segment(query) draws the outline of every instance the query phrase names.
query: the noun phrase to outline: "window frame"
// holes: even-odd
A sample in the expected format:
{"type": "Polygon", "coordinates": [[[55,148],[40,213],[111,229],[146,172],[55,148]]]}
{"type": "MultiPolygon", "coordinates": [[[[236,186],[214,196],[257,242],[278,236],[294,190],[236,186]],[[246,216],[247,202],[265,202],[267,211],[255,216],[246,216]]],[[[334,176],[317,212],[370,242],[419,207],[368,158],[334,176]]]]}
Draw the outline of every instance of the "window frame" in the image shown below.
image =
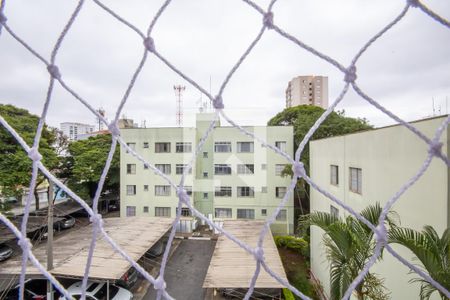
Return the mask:
{"type": "Polygon", "coordinates": [[[155,168],[156,168],[162,173],[166,175],[170,175],[171,173],[171,164],[155,164],[155,168]]]}
{"type": "Polygon", "coordinates": [[[253,209],[239,209],[238,207],[237,211],[237,215],[236,218],[239,219],[255,219],[255,210],[253,209]],[[242,212],[244,212],[245,210],[245,216],[242,216],[242,212]]]}
{"type": "Polygon", "coordinates": [[[231,153],[232,151],[232,147],[231,142],[219,141],[218,141],[214,143],[214,152],[219,153],[231,153]],[[222,148],[219,147],[227,147],[222,149],[223,150],[228,150],[226,151],[217,151],[222,148]]]}
{"type": "Polygon", "coordinates": [[[136,174],[136,164],[126,164],[126,174],[130,174],[132,175],[136,174]]]}
{"type": "Polygon", "coordinates": [[[155,207],[154,210],[155,214],[154,212],[155,217],[165,217],[170,218],[171,216],[171,207],[155,207]]]}
{"type": "Polygon", "coordinates": [[[283,186],[279,187],[276,187],[275,190],[275,194],[276,198],[283,198],[287,192],[287,187],[283,186]],[[279,191],[282,190],[283,190],[284,188],[284,192],[279,191]]]}
{"type": "Polygon", "coordinates": [[[362,195],[362,169],[360,168],[353,167],[349,167],[349,190],[354,193],[356,193],[362,195]],[[352,184],[355,183],[356,183],[356,187],[352,184]],[[354,174],[356,174],[356,177],[354,177],[354,174]]]}
{"type": "MultiPolygon", "coordinates": [[[[237,142],[237,153],[254,153],[254,142],[252,141],[240,141],[242,142],[237,142]],[[248,151],[243,151],[242,147],[244,146],[242,145],[247,145],[249,146],[248,151]]],[[[245,150],[247,150],[246,148],[245,150]]]]}
{"type": "Polygon", "coordinates": [[[238,186],[237,189],[237,197],[242,198],[254,198],[254,189],[253,187],[245,186],[238,186]],[[242,191],[245,191],[245,193],[242,193],[242,191]]]}
{"type": "Polygon", "coordinates": [[[214,210],[214,214],[215,218],[224,219],[228,219],[232,218],[232,208],[215,208],[214,210]],[[225,212],[225,214],[223,215],[220,213],[225,212]]]}
{"type": "Polygon", "coordinates": [[[131,196],[136,195],[136,185],[126,185],[126,194],[127,196],[131,196]],[[130,187],[133,190],[131,191],[130,192],[130,187]]]}
{"type": "Polygon", "coordinates": [[[169,142],[155,142],[155,153],[171,153],[171,143],[169,142]]]}
{"type": "Polygon", "coordinates": [[[230,186],[216,186],[215,188],[215,192],[214,196],[217,197],[232,197],[232,187],[230,186]]]}
{"type": "Polygon", "coordinates": [[[244,175],[253,175],[254,173],[254,164],[238,164],[237,167],[237,174],[244,175]],[[248,167],[251,166],[250,168],[248,167]]]}
{"type": "Polygon", "coordinates": [[[192,153],[192,142],[176,142],[175,151],[177,153],[192,153]]]}
{"type": "Polygon", "coordinates": [[[231,175],[232,173],[232,169],[231,164],[214,164],[214,175],[231,175]],[[218,170],[221,170],[219,173],[218,170]],[[226,170],[228,171],[225,171],[226,170]]]}
{"type": "Polygon", "coordinates": [[[339,186],[339,166],[337,165],[330,165],[330,184],[335,186],[339,186]]]}
{"type": "Polygon", "coordinates": [[[171,186],[169,185],[155,185],[154,190],[155,188],[155,196],[165,196],[163,197],[171,196],[171,186]],[[162,191],[164,192],[161,192],[162,191]]]}

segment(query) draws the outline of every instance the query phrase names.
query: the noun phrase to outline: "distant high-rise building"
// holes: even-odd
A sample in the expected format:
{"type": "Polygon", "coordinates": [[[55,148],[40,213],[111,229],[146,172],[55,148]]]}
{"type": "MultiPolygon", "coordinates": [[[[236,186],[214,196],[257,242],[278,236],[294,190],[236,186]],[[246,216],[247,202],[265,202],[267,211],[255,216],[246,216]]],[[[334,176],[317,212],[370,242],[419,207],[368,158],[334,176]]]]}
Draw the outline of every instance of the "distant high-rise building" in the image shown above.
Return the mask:
{"type": "Polygon", "coordinates": [[[288,84],[286,91],[286,108],[302,105],[313,105],[318,106],[324,108],[328,108],[328,77],[324,76],[299,76],[292,79],[288,84]]]}
{"type": "Polygon", "coordinates": [[[93,125],[79,123],[69,122],[65,122],[60,124],[60,127],[64,134],[68,137],[70,141],[78,140],[78,136],[84,134],[91,133],[95,130],[93,125]]]}

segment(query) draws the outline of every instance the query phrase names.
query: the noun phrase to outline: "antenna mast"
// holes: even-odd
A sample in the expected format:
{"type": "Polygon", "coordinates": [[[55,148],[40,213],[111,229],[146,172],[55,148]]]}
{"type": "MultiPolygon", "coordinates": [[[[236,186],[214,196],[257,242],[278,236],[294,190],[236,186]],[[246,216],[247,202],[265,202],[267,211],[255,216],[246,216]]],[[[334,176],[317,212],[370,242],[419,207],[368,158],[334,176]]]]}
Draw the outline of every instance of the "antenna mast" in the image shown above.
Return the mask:
{"type": "Polygon", "coordinates": [[[183,122],[183,118],[182,101],[182,94],[185,90],[185,86],[178,85],[174,85],[174,87],[173,87],[177,98],[176,99],[177,103],[176,118],[176,122],[178,127],[181,127],[183,122]]]}

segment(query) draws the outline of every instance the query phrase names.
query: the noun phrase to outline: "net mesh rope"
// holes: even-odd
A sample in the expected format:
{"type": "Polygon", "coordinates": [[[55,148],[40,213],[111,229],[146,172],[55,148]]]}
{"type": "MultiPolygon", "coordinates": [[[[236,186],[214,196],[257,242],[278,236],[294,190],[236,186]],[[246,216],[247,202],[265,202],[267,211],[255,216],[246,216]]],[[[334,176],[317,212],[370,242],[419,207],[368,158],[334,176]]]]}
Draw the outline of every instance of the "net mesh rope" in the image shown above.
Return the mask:
{"type": "Polygon", "coordinates": [[[8,24],[5,9],[5,0],[0,3],[0,36],[6,32],[44,64],[50,75],[46,97],[33,143],[30,147],[13,128],[0,115],[0,123],[12,135],[28,154],[32,164],[32,173],[21,228],[16,227],[0,212],[0,220],[14,233],[22,250],[22,266],[20,278],[20,294],[23,299],[24,283],[28,260],[69,300],[70,295],[58,281],[34,256],[31,243],[26,237],[26,228],[37,177],[39,171],[76,201],[89,213],[93,231],[82,286],[84,300],[91,262],[97,239],[100,235],[147,280],[157,289],[157,298],[173,299],[167,291],[164,279],[169,252],[176,232],[176,225],[180,219],[182,204],[186,205],[194,215],[202,220],[238,245],[254,257],[256,266],[247,293],[241,296],[245,299],[249,299],[253,293],[258,276],[262,268],[276,280],[302,299],[310,299],[274,272],[267,264],[264,257],[263,244],[264,236],[270,232],[270,226],[289,199],[298,179],[303,178],[309,185],[344,209],[369,227],[374,233],[376,240],[375,251],[362,270],[349,286],[342,299],[348,299],[354,290],[376,261],[383,248],[396,257],[399,261],[450,298],[450,292],[419,268],[402,257],[387,244],[387,232],[385,224],[387,213],[394,204],[426,171],[435,157],[450,167],[450,161],[442,152],[441,136],[447,127],[450,120],[449,115],[436,130],[433,138],[429,138],[414,126],[404,121],[368,95],[357,84],[357,61],[372,44],[404,18],[409,10],[413,8],[418,9],[440,24],[450,29],[450,22],[434,12],[418,0],[407,0],[403,9],[394,19],[368,41],[356,54],[347,67],[330,57],[322,53],[286,32],[275,23],[272,8],[277,0],[272,0],[266,10],[250,0],[242,0],[261,15],[262,23],[260,31],[227,75],[216,96],[211,95],[208,91],[165,58],[157,49],[151,34],[156,23],[172,1],[166,0],[151,21],[145,33],[100,1],[91,0],[98,6],[142,38],[142,57],[125,91],[115,114],[114,120],[110,123],[91,106],[88,101],[71,88],[70,83],[66,82],[55,62],[61,45],[81,10],[85,1],[80,0],[60,34],[48,60],[33,49],[32,45],[21,39],[8,24]],[[415,175],[402,185],[384,206],[377,225],[373,224],[340,200],[312,181],[306,173],[300,158],[305,146],[319,126],[342,100],[350,87],[364,100],[412,132],[428,146],[427,156],[415,175]],[[339,95],[309,130],[297,149],[294,158],[240,126],[226,115],[222,95],[229,81],[263,35],[269,29],[297,45],[302,49],[336,67],[343,75],[344,86],[339,95]],[[191,169],[206,140],[214,129],[219,117],[223,118],[235,128],[283,157],[291,164],[294,175],[283,198],[272,215],[268,217],[259,235],[257,246],[253,248],[215,224],[193,206],[184,187],[185,178],[191,169]],[[146,61],[149,54],[158,58],[170,69],[192,85],[211,100],[215,111],[214,118],[198,144],[187,167],[184,171],[179,183],[176,183],[126,144],[121,137],[117,123],[122,110],[146,61]],[[158,277],[153,277],[136,262],[128,256],[104,230],[101,216],[98,212],[98,201],[118,143],[141,162],[160,176],[177,191],[178,201],[178,209],[170,231],[169,239],[164,252],[158,277]],[[87,203],[51,174],[41,161],[42,157],[39,152],[39,143],[55,84],[58,84],[86,107],[107,126],[112,135],[112,144],[91,208],[87,203]]]}

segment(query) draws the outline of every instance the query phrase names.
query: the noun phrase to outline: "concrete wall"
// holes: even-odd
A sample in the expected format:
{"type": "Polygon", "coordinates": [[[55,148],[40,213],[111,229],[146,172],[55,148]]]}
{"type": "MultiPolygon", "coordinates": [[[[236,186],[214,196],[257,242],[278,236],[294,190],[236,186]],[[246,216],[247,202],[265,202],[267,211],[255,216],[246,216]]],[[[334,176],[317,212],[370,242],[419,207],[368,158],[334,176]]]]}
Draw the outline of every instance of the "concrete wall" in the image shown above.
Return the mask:
{"type": "MultiPolygon", "coordinates": [[[[206,215],[210,214],[214,216],[215,208],[232,208],[232,219],[237,218],[237,209],[255,209],[255,219],[265,219],[274,211],[281,199],[275,197],[276,187],[285,187],[289,185],[290,179],[275,175],[275,164],[287,164],[284,158],[267,149],[232,127],[222,127],[218,125],[206,141],[203,150],[197,157],[192,174],[187,177],[185,185],[194,187],[192,199],[196,208],[206,215]],[[232,175],[214,175],[214,164],[231,164],[232,175]],[[237,142],[253,141],[254,153],[237,153],[237,142]],[[214,152],[214,144],[218,141],[231,142],[232,152],[226,153],[214,152]],[[237,186],[249,186],[254,188],[255,197],[237,197],[237,186]],[[217,186],[232,186],[232,197],[215,197],[215,190],[217,186]],[[254,164],[254,174],[237,174],[237,164],[254,164]],[[262,209],[267,209],[267,216],[262,215],[262,209]],[[262,187],[266,187],[268,192],[262,192],[262,187]],[[205,158],[203,152],[207,152],[205,158]],[[204,177],[206,171],[208,176],[204,177]]],[[[212,114],[203,113],[197,115],[196,128],[148,128],[124,129],[120,132],[125,141],[136,143],[136,150],[148,161],[153,164],[171,164],[171,172],[168,176],[176,182],[180,182],[181,176],[175,174],[175,164],[187,164],[194,153],[175,153],[175,142],[191,142],[193,151],[211,121],[212,114]],[[155,142],[171,142],[171,153],[155,153],[155,142]],[[144,141],[149,143],[149,149],[142,148],[144,141]]],[[[136,206],[136,215],[145,215],[154,216],[154,207],[171,207],[171,216],[175,216],[175,211],[178,201],[174,188],[169,197],[155,196],[154,186],[168,184],[160,176],[156,175],[150,170],[144,170],[142,163],[138,163],[136,159],[122,149],[121,154],[121,217],[126,216],[126,206],[136,206]],[[136,185],[136,195],[126,195],[126,185],[136,185]],[[136,164],[136,174],[127,174],[127,164],[136,164]],[[149,185],[149,191],[144,192],[143,185],[149,185]],[[144,213],[144,207],[148,207],[148,213],[144,213]]],[[[259,127],[244,127],[274,145],[276,141],[287,141],[286,150],[291,156],[293,153],[293,127],[273,127],[257,126],[259,127]]],[[[287,206],[287,221],[277,221],[272,229],[278,233],[293,233],[293,198],[291,194],[287,206]]]]}
{"type": "MultiPolygon", "coordinates": [[[[401,126],[393,126],[365,132],[311,142],[310,154],[311,164],[311,176],[314,182],[359,212],[369,205],[378,202],[385,204],[401,187],[409,179],[416,174],[425,160],[427,153],[427,145],[407,129],[401,126]],[[362,168],[362,190],[360,195],[349,190],[349,167],[362,168]],[[339,169],[339,183],[336,187],[330,183],[330,165],[337,165],[339,169]]],[[[434,159],[427,171],[396,203],[393,208],[400,216],[402,226],[420,230],[426,225],[432,225],[440,235],[449,227],[450,204],[449,195],[449,169],[440,159],[434,159]]],[[[408,269],[385,251],[383,261],[376,264],[372,270],[386,278],[385,286],[392,292],[392,299],[418,299],[420,284],[407,282],[411,279],[418,277],[413,274],[408,274],[408,269]]],[[[311,265],[314,273],[324,285],[325,291],[329,291],[329,270],[322,242],[323,231],[314,226],[311,231],[311,265]]],[[[339,216],[344,217],[349,214],[318,192],[311,189],[311,211],[330,211],[330,204],[339,209],[339,216]]],[[[430,138],[445,118],[441,117],[412,123],[430,138]]],[[[401,246],[393,246],[399,254],[411,261],[413,254],[401,246]]],[[[448,155],[449,136],[447,130],[441,139],[444,145],[442,149],[444,154],[448,155]]]]}

